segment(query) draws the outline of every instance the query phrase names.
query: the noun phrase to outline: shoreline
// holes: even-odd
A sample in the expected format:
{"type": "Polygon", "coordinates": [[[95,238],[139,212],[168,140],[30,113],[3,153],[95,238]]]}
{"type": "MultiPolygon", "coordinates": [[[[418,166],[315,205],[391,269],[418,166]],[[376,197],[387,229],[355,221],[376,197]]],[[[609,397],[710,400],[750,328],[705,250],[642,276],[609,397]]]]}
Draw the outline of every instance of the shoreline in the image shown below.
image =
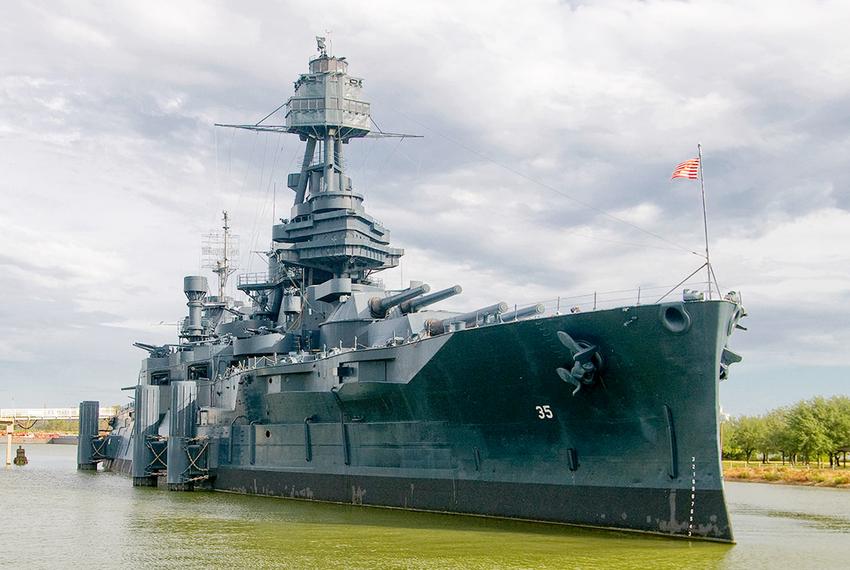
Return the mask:
{"type": "Polygon", "coordinates": [[[828,488],[850,490],[850,484],[827,484],[815,482],[799,482],[780,480],[771,480],[760,478],[742,478],[728,477],[724,475],[723,480],[725,482],[757,483],[784,486],[799,486],[821,488],[828,488]]]}
{"type": "Polygon", "coordinates": [[[843,468],[836,468],[796,467],[788,465],[772,465],[768,464],[746,465],[735,465],[724,462],[723,469],[723,481],[748,482],[753,482],[784,485],[850,489],[850,470],[843,468]]]}
{"type": "MultiPolygon", "coordinates": [[[[15,446],[20,445],[24,446],[33,445],[58,444],[70,445],[71,444],[76,445],[76,440],[77,434],[72,434],[57,432],[36,432],[36,435],[30,436],[24,436],[16,435],[12,437],[12,444],[15,446]],[[74,438],[73,444],[69,441],[51,442],[54,438],[60,440],[66,438],[74,438]]],[[[2,442],[4,446],[6,441],[4,436],[2,442]]]]}

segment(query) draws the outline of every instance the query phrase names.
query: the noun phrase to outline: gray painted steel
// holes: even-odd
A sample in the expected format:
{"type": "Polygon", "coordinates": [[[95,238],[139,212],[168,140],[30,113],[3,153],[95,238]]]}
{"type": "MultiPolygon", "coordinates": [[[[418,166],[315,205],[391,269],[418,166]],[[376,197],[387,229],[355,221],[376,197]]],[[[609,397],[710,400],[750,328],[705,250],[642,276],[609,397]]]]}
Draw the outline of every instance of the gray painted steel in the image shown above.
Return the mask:
{"type": "Polygon", "coordinates": [[[543,314],[545,311],[545,306],[542,304],[536,304],[531,306],[514,310],[500,315],[503,322],[509,322],[524,318],[543,314]]]}
{"type": "Polygon", "coordinates": [[[188,313],[176,345],[135,344],[145,352],[134,406],[123,409],[114,423],[105,467],[142,478],[166,466],[155,459],[167,438],[167,485],[172,490],[189,490],[192,486],[319,500],[572,523],[730,541],[733,535],[724,501],[718,434],[718,384],[740,358],[727,343],[745,312],[736,293],[711,302],[686,293],[683,301],[543,316],[540,305],[510,311],[505,302],[462,313],[440,310],[437,303],[461,293],[460,285],[432,293],[420,281],[391,292],[373,275],[397,264],[403,251],[390,246],[389,231],[367,213],[345,169],[344,147],[370,131],[369,106],[360,95],[364,80],[348,76],[348,61],[319,51],[286,105],[286,125],[241,125],[249,129],[294,133],[305,143],[304,161],[287,182],[294,194],[290,217],[273,225],[267,272],[238,276],[237,286],[251,301],[250,307],[221,296],[208,297],[205,279],[191,275],[184,280],[188,313]],[[143,433],[157,450],[144,447],[143,433]]]}
{"type": "Polygon", "coordinates": [[[401,303],[400,308],[401,313],[408,313],[413,312],[461,293],[463,289],[459,284],[452,287],[401,303]]]}
{"type": "Polygon", "coordinates": [[[154,461],[154,453],[150,439],[157,436],[157,428],[160,418],[159,407],[160,391],[157,386],[143,385],[137,385],[135,391],[135,407],[134,422],[132,434],[132,445],[133,453],[132,474],[134,485],[139,486],[156,486],[156,477],[150,473],[150,467],[154,461]]]}
{"type": "Polygon", "coordinates": [[[197,384],[193,381],[176,381],[171,383],[171,393],[169,413],[169,428],[167,448],[167,483],[170,490],[190,490],[193,484],[188,475],[190,467],[187,451],[189,440],[195,436],[196,426],[197,400],[197,384]]]}
{"type": "Polygon", "coordinates": [[[80,470],[97,470],[97,464],[95,457],[93,444],[98,435],[99,401],[82,401],[79,407],[79,432],[77,460],[77,468],[80,470]]]}

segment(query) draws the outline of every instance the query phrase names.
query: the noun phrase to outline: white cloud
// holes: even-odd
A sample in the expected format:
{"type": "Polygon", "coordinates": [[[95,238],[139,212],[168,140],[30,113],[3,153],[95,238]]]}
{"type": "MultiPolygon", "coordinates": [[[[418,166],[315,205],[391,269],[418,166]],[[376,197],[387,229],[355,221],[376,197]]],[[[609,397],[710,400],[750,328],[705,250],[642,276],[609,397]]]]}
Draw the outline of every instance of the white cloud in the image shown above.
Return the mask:
{"type": "MultiPolygon", "coordinates": [[[[850,8],[839,2],[790,2],[768,11],[761,2],[606,1],[590,3],[504,2],[375,3],[368,9],[350,2],[261,4],[246,8],[237,3],[62,3],[5,7],[0,29],[0,56],[0,187],[3,199],[4,294],[28,301],[7,318],[49,323],[51,350],[68,363],[69,386],[96,387],[106,400],[120,377],[133,378],[139,355],[127,347],[136,335],[165,341],[174,333],[153,323],[175,321],[185,309],[179,278],[199,270],[199,234],[216,226],[221,208],[230,209],[243,246],[242,266],[255,272],[262,267],[253,251],[268,242],[272,212],[287,217],[291,197],[284,178],[300,161],[298,139],[211,129],[212,122],[254,122],[285,100],[314,49],[312,36],[331,28],[335,52],[348,56],[353,74],[364,77],[377,122],[386,130],[425,134],[425,140],[355,141],[347,152],[356,189],[367,193],[367,209],[388,225],[398,246],[405,247],[404,279],[424,279],[437,288],[461,282],[465,293],[450,303],[462,310],[502,299],[510,303],[673,283],[700,265],[702,234],[698,184],[668,180],[672,167],[704,144],[713,253],[722,285],[743,290],[751,313],[750,331],[739,338],[747,358],[739,374],[779,358],[795,366],[818,360],[850,367],[838,349],[850,340],[847,322],[847,236],[849,199],[843,158],[850,149],[850,44],[841,40],[850,22],[850,8]],[[73,326],[85,326],[86,334],[66,335],[73,326]],[[103,367],[93,373],[90,359],[99,358],[103,367]],[[664,241],[628,224],[644,227],[664,241]]],[[[0,333],[1,359],[21,363],[40,349],[9,327],[0,333]]],[[[61,398],[99,396],[70,389],[61,398]]],[[[399,282],[401,269],[385,275],[389,285],[399,282]]]]}

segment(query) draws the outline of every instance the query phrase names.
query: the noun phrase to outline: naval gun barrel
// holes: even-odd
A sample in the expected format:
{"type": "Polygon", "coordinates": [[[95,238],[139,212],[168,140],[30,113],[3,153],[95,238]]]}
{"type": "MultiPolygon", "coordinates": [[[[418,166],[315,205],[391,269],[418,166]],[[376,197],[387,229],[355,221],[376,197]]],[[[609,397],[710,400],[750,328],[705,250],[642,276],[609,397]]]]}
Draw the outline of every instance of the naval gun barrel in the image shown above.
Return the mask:
{"type": "Polygon", "coordinates": [[[152,358],[158,358],[167,357],[170,353],[170,349],[169,345],[162,345],[160,346],[147,344],[139,342],[134,342],[133,346],[144,350],[148,352],[152,358]]]}
{"type": "Polygon", "coordinates": [[[426,306],[433,304],[461,293],[463,288],[459,285],[442,290],[414,299],[403,302],[398,309],[404,314],[414,312],[426,306]]]}
{"type": "Polygon", "coordinates": [[[502,322],[509,322],[541,314],[546,311],[543,304],[537,304],[531,306],[522,308],[502,314],[500,315],[502,322]]]}
{"type": "Polygon", "coordinates": [[[430,285],[423,284],[418,286],[409,288],[398,293],[383,298],[379,297],[372,297],[369,302],[369,306],[372,316],[376,318],[381,318],[385,317],[389,309],[404,302],[408,302],[412,299],[430,291],[430,285]]]}
{"type": "Polygon", "coordinates": [[[441,319],[430,319],[425,321],[425,327],[429,333],[433,335],[445,332],[446,326],[453,323],[477,324],[479,320],[492,316],[496,316],[507,311],[508,306],[505,302],[500,302],[474,311],[441,319]]]}

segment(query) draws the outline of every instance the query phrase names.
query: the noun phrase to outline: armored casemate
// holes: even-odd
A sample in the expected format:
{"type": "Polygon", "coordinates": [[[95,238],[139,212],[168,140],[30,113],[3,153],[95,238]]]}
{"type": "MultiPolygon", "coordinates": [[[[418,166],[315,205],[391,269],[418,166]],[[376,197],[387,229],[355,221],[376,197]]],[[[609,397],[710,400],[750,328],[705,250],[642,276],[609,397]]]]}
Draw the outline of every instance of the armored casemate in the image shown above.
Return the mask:
{"type": "MultiPolygon", "coordinates": [[[[223,126],[296,134],[305,145],[301,168],[287,177],[294,201],[288,218],[273,226],[267,271],[237,276],[237,287],[250,301],[250,307],[227,297],[222,282],[232,271],[226,244],[212,267],[219,278],[218,294],[211,297],[205,276],[186,276],[187,315],[174,345],[135,344],[146,352],[132,402],[114,418],[109,435],[97,432],[97,402],[81,403],[79,468],[104,467],[131,475],[135,485],[155,485],[160,477],[171,490],[208,488],[258,494],[587,525],[731,541],[732,533],[724,500],[718,439],[718,383],[739,358],[726,344],[745,312],[736,293],[708,302],[700,292],[686,291],[681,301],[600,308],[597,304],[561,315],[560,304],[515,306],[499,301],[463,312],[441,310],[438,304],[463,292],[460,285],[434,291],[421,281],[399,290],[387,290],[374,274],[397,265],[404,251],[391,246],[389,231],[368,213],[345,168],[345,147],[361,137],[391,134],[371,131],[370,106],[362,97],[363,80],[349,75],[346,58],[329,55],[320,40],[319,54],[295,83],[294,95],[285,103],[285,123],[223,126]]],[[[226,214],[221,240],[232,238],[226,214]]]]}

